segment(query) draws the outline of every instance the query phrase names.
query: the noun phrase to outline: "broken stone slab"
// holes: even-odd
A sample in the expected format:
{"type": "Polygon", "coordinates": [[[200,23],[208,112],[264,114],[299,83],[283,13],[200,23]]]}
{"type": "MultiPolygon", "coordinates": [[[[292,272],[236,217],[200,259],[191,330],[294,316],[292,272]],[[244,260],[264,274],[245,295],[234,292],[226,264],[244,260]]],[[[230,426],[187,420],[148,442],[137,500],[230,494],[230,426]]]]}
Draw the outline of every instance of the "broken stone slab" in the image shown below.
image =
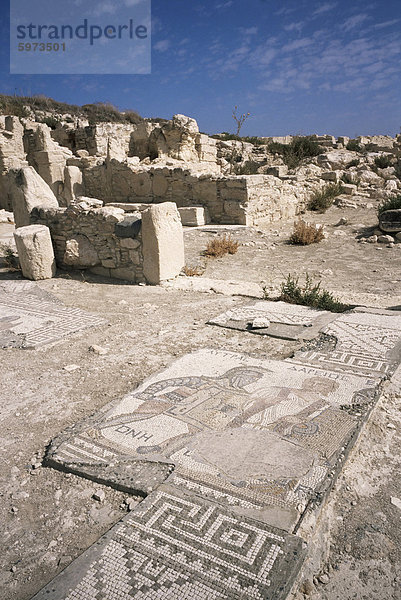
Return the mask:
{"type": "Polygon", "coordinates": [[[195,206],[191,207],[179,207],[178,210],[181,220],[183,226],[202,226],[210,223],[210,218],[207,209],[201,206],[195,206]]]}
{"type": "Polygon", "coordinates": [[[149,378],[137,390],[105,407],[102,411],[53,440],[45,460],[46,464],[82,475],[131,493],[146,493],[149,483],[145,467],[147,462],[160,472],[155,478],[168,474],[174,468],[170,478],[176,486],[214,500],[289,531],[295,526],[308,502],[324,486],[327,474],[337,463],[337,458],[357,427],[359,421],[340,407],[353,405],[370,383],[370,378],[336,374],[319,368],[301,366],[283,361],[260,360],[229,352],[204,350],[185,356],[175,362],[166,370],[149,378]],[[129,481],[129,468],[134,470],[135,476],[129,481]],[[142,468],[145,476],[137,472],[142,468]]]}
{"type": "Polygon", "coordinates": [[[173,486],[164,485],[150,495],[31,600],[85,600],[100,593],[109,600],[118,600],[123,597],[138,598],[164,598],[172,600],[194,599],[199,600],[286,600],[306,555],[306,545],[300,538],[259,522],[254,519],[236,515],[230,509],[195,495],[184,493],[173,486]]]}
{"type": "Polygon", "coordinates": [[[20,264],[23,276],[28,279],[35,280],[48,279],[53,277],[56,272],[56,263],[49,228],[43,225],[29,225],[27,226],[18,228],[14,233],[14,237],[17,249],[20,264]]]}
{"type": "Polygon", "coordinates": [[[381,230],[386,233],[396,233],[401,232],[401,209],[395,209],[382,212],[379,217],[379,225],[381,230]]]}
{"type": "Polygon", "coordinates": [[[33,167],[26,167],[10,174],[11,179],[10,192],[12,199],[12,203],[16,228],[30,225],[30,214],[34,208],[59,208],[57,199],[48,185],[40,176],[33,167]]]}
{"type": "Polygon", "coordinates": [[[262,301],[254,304],[234,308],[208,321],[208,324],[245,331],[256,334],[290,340],[310,339],[317,336],[321,328],[335,318],[331,313],[301,306],[291,305],[281,302],[262,301]],[[264,326],[264,322],[269,324],[264,326]]]}
{"type": "Polygon", "coordinates": [[[175,203],[167,202],[152,206],[142,213],[142,230],[143,252],[144,259],[143,266],[144,277],[151,284],[159,284],[163,281],[177,277],[185,265],[183,231],[180,217],[175,203]]]}

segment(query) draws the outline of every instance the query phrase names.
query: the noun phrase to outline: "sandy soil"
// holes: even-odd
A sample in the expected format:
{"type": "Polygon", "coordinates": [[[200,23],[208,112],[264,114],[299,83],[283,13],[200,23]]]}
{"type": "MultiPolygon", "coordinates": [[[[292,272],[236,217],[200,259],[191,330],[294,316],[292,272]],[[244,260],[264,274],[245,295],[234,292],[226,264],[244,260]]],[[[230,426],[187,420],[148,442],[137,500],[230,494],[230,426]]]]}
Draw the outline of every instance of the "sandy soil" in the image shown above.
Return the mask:
{"type": "MultiPolygon", "coordinates": [[[[3,600],[26,600],[119,519],[127,509],[125,494],[104,488],[105,498],[101,503],[91,496],[101,485],[41,467],[40,461],[51,438],[112,400],[132,390],[147,376],[171,363],[175,358],[200,347],[222,348],[268,358],[281,358],[291,354],[296,344],[204,325],[210,317],[245,302],[245,298],[108,282],[94,277],[60,274],[56,279],[40,282],[40,287],[52,293],[68,306],[81,308],[108,318],[109,324],[69,338],[52,347],[37,351],[13,349],[0,350],[2,370],[0,432],[1,441],[0,502],[1,527],[4,532],[1,557],[0,586],[3,600]],[[88,351],[93,343],[107,349],[107,354],[100,356],[88,351]],[[79,369],[69,373],[64,367],[73,364],[79,365],[79,369]]],[[[386,599],[399,598],[400,574],[396,569],[400,543],[398,532],[401,510],[391,502],[390,497],[401,498],[399,478],[399,397],[392,388],[373,414],[370,424],[349,466],[337,485],[337,492],[333,499],[337,525],[332,533],[332,552],[329,562],[317,576],[326,574],[328,583],[309,586],[314,600],[386,599]]],[[[319,275],[326,287],[348,302],[387,307],[401,306],[401,244],[390,249],[380,244],[358,244],[356,230],[376,226],[375,210],[362,207],[346,211],[333,208],[324,215],[307,215],[308,220],[327,223],[328,240],[318,245],[300,248],[287,245],[292,222],[277,224],[262,229],[234,230],[231,235],[242,244],[236,255],[207,261],[205,277],[261,282],[276,290],[289,272],[319,275]],[[341,217],[348,218],[348,225],[334,227],[341,217]]],[[[201,264],[206,260],[200,255],[208,240],[218,234],[197,230],[186,230],[187,264],[201,264]]],[[[19,277],[2,273],[0,277],[19,277]]]]}

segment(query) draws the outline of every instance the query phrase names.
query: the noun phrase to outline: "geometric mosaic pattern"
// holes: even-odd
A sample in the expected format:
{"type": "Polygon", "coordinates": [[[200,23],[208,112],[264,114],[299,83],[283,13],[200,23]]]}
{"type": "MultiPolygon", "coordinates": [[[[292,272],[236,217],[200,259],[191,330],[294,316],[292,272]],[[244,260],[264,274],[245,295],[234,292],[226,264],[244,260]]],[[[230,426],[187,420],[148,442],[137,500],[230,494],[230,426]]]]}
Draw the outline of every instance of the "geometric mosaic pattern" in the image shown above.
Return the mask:
{"type": "Polygon", "coordinates": [[[23,348],[37,348],[48,344],[52,344],[71,334],[91,327],[106,324],[105,320],[76,308],[66,307],[56,302],[50,301],[49,297],[43,298],[35,292],[35,286],[29,286],[24,290],[14,284],[14,291],[5,291],[3,285],[0,291],[0,347],[16,346],[23,348]]]}
{"type": "Polygon", "coordinates": [[[392,316],[386,315],[354,312],[349,314],[342,315],[322,329],[323,333],[334,337],[338,340],[335,350],[330,352],[314,351],[309,351],[302,353],[298,353],[292,361],[317,365],[327,369],[338,371],[345,373],[366,374],[380,378],[391,373],[400,361],[401,355],[401,317],[396,315],[392,316]]]}
{"type": "Polygon", "coordinates": [[[112,600],[144,599],[193,600],[229,599],[236,600],[279,600],[285,598],[297,573],[304,553],[301,539],[249,518],[238,516],[216,504],[206,502],[198,497],[184,495],[170,486],[162,486],[154,492],[129,515],[112,530],[95,557],[89,563],[84,556],[76,561],[79,573],[72,585],[63,585],[63,580],[73,579],[68,572],[77,568],[73,564],[65,573],[37,595],[34,599],[81,600],[103,599],[112,600]]]}

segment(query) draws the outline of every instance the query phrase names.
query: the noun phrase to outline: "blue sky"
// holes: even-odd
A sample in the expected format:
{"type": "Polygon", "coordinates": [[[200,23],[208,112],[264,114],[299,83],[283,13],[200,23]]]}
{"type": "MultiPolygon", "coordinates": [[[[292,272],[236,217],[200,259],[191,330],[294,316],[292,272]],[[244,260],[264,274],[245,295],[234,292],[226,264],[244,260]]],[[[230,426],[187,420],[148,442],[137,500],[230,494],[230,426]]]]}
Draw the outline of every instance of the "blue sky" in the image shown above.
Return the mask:
{"type": "MultiPolygon", "coordinates": [[[[107,100],[122,109],[134,109],[144,116],[169,118],[176,113],[184,113],[197,119],[200,129],[207,133],[235,130],[231,113],[235,104],[241,112],[252,113],[241,131],[245,135],[274,135],[320,133],[353,136],[378,133],[396,135],[401,127],[401,0],[280,0],[152,0],[152,73],[148,75],[9,75],[8,39],[9,19],[4,9],[1,30],[3,44],[0,93],[45,94],[61,101],[81,104],[107,100]]],[[[99,0],[99,9],[112,13],[128,0],[99,0]]]]}

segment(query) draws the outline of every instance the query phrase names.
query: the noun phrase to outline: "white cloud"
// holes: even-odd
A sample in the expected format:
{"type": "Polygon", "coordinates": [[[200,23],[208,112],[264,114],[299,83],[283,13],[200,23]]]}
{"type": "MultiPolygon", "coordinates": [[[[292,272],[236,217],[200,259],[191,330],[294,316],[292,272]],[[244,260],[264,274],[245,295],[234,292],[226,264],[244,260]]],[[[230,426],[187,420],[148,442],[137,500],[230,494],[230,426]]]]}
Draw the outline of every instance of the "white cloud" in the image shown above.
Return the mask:
{"type": "Polygon", "coordinates": [[[233,0],[226,0],[228,1],[218,3],[215,5],[215,9],[218,10],[228,8],[233,5],[233,0]]]}
{"type": "Polygon", "coordinates": [[[293,22],[285,26],[284,25],[284,30],[289,32],[294,31],[300,32],[302,30],[306,23],[305,21],[300,21],[298,22],[293,22]]]}
{"type": "Polygon", "coordinates": [[[294,50],[298,50],[302,48],[305,48],[313,43],[313,38],[300,38],[283,46],[282,50],[286,52],[289,52],[294,50]]]}
{"type": "Polygon", "coordinates": [[[165,39],[160,41],[155,44],[154,45],[154,49],[157,51],[162,52],[162,53],[167,51],[170,48],[171,44],[169,40],[165,39]]]}
{"type": "Polygon", "coordinates": [[[241,33],[243,33],[245,35],[257,35],[258,31],[258,28],[256,27],[251,27],[249,28],[241,28],[241,33]]]}
{"type": "Polygon", "coordinates": [[[361,13],[349,18],[344,22],[342,27],[346,32],[350,31],[356,27],[357,27],[370,18],[367,14],[361,13]]]}
{"type": "Polygon", "coordinates": [[[333,9],[337,6],[337,2],[328,2],[321,4],[312,14],[313,16],[317,16],[321,14],[323,14],[332,10],[333,9]]]}
{"type": "Polygon", "coordinates": [[[117,9],[116,5],[109,1],[107,1],[99,4],[95,11],[94,10],[94,15],[99,16],[106,14],[113,14],[115,13],[117,9]]]}
{"type": "Polygon", "coordinates": [[[375,25],[374,26],[375,29],[380,29],[391,26],[399,22],[401,20],[399,19],[394,19],[392,20],[391,20],[379,23],[375,25]]]}

